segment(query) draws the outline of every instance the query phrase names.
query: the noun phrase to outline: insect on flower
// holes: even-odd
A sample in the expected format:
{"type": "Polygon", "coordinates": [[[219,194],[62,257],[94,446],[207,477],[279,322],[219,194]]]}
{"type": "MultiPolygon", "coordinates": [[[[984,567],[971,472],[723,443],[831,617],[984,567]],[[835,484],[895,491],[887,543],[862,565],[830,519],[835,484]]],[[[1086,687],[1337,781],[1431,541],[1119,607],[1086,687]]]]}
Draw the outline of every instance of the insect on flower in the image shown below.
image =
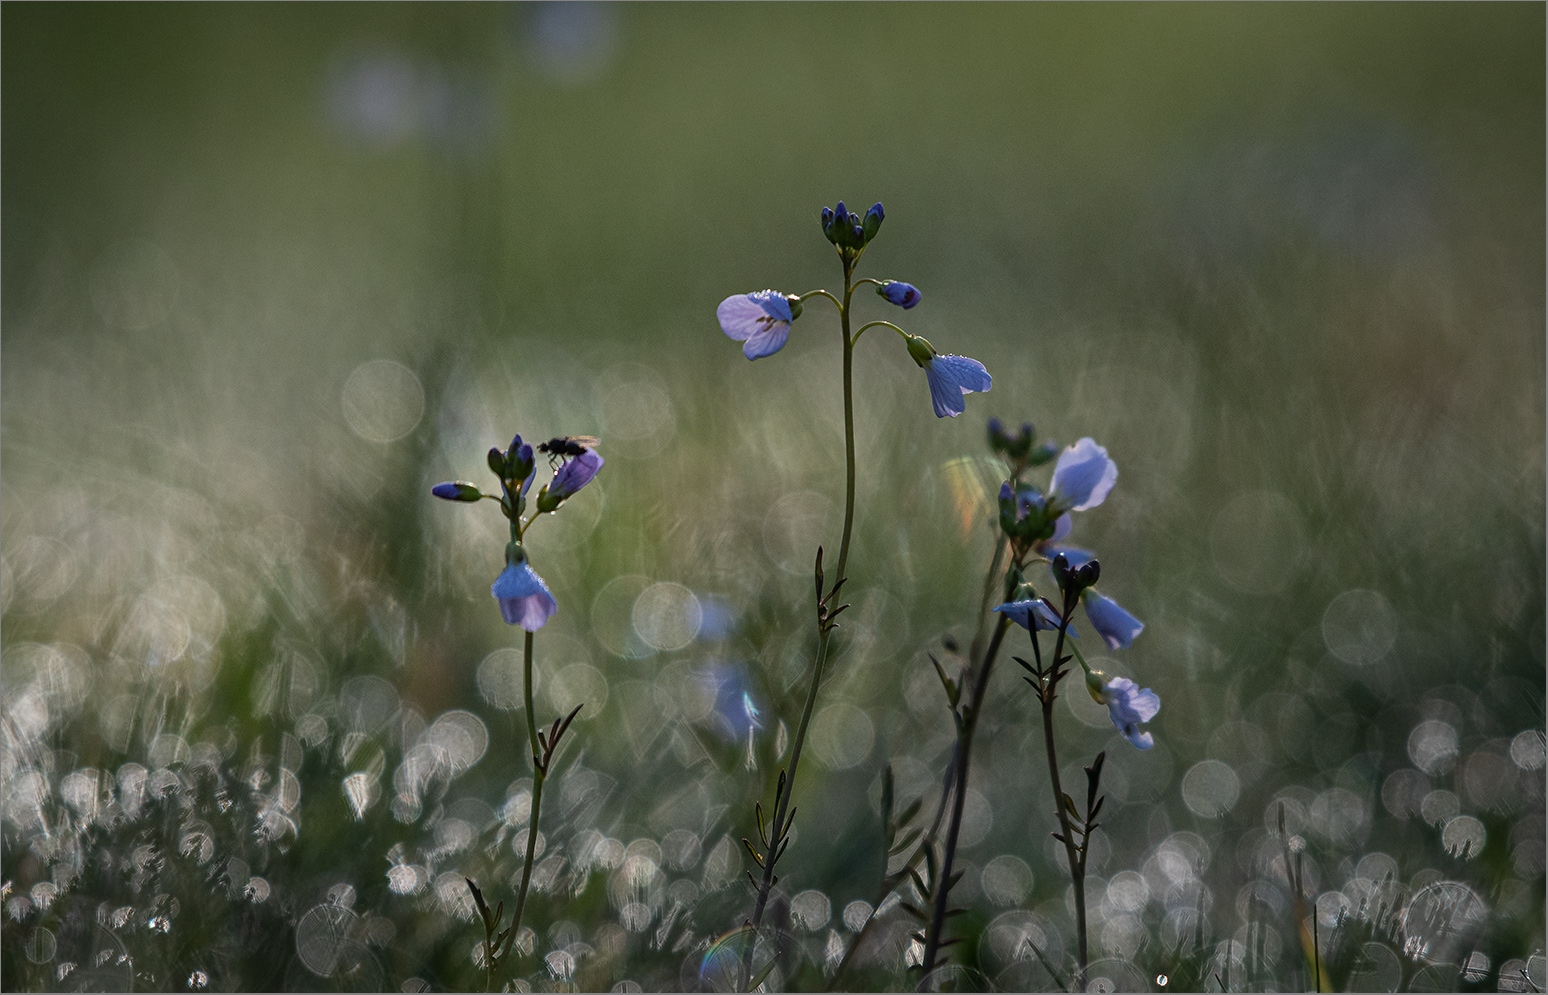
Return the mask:
{"type": "Polygon", "coordinates": [[[561,462],[573,457],[580,456],[588,450],[597,448],[600,440],[593,436],[566,436],[553,438],[537,446],[537,451],[548,455],[551,469],[561,462]]]}

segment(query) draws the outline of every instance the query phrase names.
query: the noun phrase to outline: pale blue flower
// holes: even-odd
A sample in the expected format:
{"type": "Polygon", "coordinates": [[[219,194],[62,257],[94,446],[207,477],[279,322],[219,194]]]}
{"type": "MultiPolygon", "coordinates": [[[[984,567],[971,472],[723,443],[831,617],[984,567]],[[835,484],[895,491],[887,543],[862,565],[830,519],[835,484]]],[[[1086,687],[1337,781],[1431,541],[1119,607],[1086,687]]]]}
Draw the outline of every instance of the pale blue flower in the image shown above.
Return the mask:
{"type": "Polygon", "coordinates": [[[791,323],[794,319],[790,302],[781,294],[772,290],[764,290],[746,294],[734,295],[723,300],[717,310],[717,317],[724,333],[733,340],[742,341],[744,354],[750,361],[765,357],[780,350],[788,339],[791,323]]]}
{"type": "Polygon", "coordinates": [[[965,410],[964,395],[974,392],[988,392],[993,380],[983,364],[970,358],[955,355],[935,354],[921,363],[926,373],[935,414],[939,417],[955,417],[965,410]]]}
{"type": "MultiPolygon", "coordinates": [[[[1034,622],[1037,630],[1048,631],[1057,631],[1060,624],[1060,617],[1041,599],[1033,599],[1006,603],[995,607],[993,611],[1001,613],[1022,627],[1031,631],[1034,622]]],[[[1068,634],[1075,636],[1072,627],[1068,634]]]]}
{"type": "Polygon", "coordinates": [[[1103,693],[1112,721],[1123,736],[1139,749],[1150,749],[1154,744],[1152,733],[1139,731],[1138,726],[1151,720],[1158,712],[1161,704],[1159,696],[1151,689],[1140,689],[1129,679],[1120,677],[1111,679],[1103,686],[1103,693]]]}
{"type": "Polygon", "coordinates": [[[1100,505],[1115,485],[1118,475],[1116,463],[1109,458],[1106,449],[1089,437],[1085,437],[1065,449],[1059,456],[1053,476],[1050,501],[1065,510],[1083,511],[1100,505]]]}
{"type": "Polygon", "coordinates": [[[499,602],[502,615],[506,623],[518,625],[530,633],[540,629],[557,610],[557,602],[542,579],[530,566],[523,555],[508,564],[491,587],[491,593],[499,602]]]}
{"type": "MultiPolygon", "coordinates": [[[[1081,594],[1087,615],[1093,626],[1110,649],[1116,650],[1128,647],[1144,628],[1144,624],[1129,613],[1116,602],[1093,589],[1088,589],[1081,594]]],[[[1070,551],[1066,550],[1064,555],[1069,556],[1070,551]]]]}

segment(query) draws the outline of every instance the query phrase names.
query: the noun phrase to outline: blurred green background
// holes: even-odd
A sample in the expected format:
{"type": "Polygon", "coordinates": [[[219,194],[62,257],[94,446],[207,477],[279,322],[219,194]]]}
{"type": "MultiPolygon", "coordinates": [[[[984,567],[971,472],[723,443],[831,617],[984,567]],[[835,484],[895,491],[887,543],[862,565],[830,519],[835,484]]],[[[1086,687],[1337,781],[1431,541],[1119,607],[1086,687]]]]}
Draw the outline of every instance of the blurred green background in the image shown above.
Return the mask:
{"type": "MultiPolygon", "coordinates": [[[[532,532],[531,556],[561,605],[538,639],[540,720],[586,701],[546,834],[526,984],[701,988],[705,949],[746,914],[742,850],[798,715],[812,649],[809,564],[816,544],[837,545],[844,483],[837,321],[812,301],[779,355],[749,365],[713,318],[722,297],[769,286],[796,293],[842,281],[817,224],[821,205],[886,203],[888,218],[860,273],[919,285],[919,308],[859,307],[988,366],[995,385],[955,421],[933,418],[923,378],[895,338],[867,335],[856,360],[860,506],[848,582],[854,605],[814,724],[784,888],[797,947],[770,984],[818,988],[879,880],[878,774],[891,761],[904,798],[937,790],[953,731],[926,655],[973,635],[1000,473],[983,441],[989,414],[1065,443],[1093,435],[1120,465],[1119,487],[1075,534],[1103,559],[1103,588],[1148,624],[1134,647],[1100,664],[1161,694],[1154,751],[1134,752],[1075,695],[1058,731],[1071,773],[1105,747],[1110,815],[1092,859],[1093,955],[1121,991],[1228,979],[1233,990],[1310,987],[1282,856],[1293,841],[1341,984],[1353,990],[1544,987],[1544,6],[1537,4],[1128,5],[7,5],[0,49],[3,639],[4,965],[8,988],[457,988],[481,984],[462,874],[507,900],[525,836],[523,730],[513,637],[486,591],[502,565],[503,525],[494,509],[433,502],[436,480],[486,480],[483,452],[513,435],[597,434],[608,465],[594,486],[532,532]]],[[[959,985],[1027,989],[1055,984],[1017,937],[1033,937],[1057,963],[1074,949],[1033,700],[1006,660],[996,677],[971,784],[959,985]]],[[[891,912],[851,983],[907,988],[908,920],[891,912]]]]}

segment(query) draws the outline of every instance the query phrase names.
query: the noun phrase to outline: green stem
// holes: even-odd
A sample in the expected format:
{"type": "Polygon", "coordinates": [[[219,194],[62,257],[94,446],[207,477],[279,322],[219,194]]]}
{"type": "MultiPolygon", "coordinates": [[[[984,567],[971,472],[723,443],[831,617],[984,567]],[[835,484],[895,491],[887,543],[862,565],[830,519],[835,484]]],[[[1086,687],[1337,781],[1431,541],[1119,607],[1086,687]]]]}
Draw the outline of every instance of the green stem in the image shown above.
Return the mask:
{"type": "Polygon", "coordinates": [[[843,305],[838,298],[826,290],[818,289],[799,296],[796,300],[803,302],[810,298],[819,296],[824,297],[831,301],[842,313],[843,305]]]}
{"type": "Polygon", "coordinates": [[[964,709],[966,713],[962,723],[956,760],[955,792],[940,876],[936,884],[935,907],[933,911],[923,962],[926,973],[934,968],[940,947],[948,906],[955,851],[957,847],[964,808],[973,736],[984,704],[990,674],[1010,621],[1009,617],[1002,615],[994,631],[988,650],[975,678],[970,708],[964,709]]]}
{"type": "Polygon", "coordinates": [[[834,585],[844,581],[853,523],[856,483],[856,445],[854,428],[852,374],[854,342],[850,334],[850,321],[851,299],[854,288],[852,281],[853,263],[846,263],[844,272],[845,288],[843,306],[840,311],[842,337],[844,342],[842,376],[846,449],[846,496],[844,525],[834,585]]]}
{"type": "Polygon", "coordinates": [[[521,882],[510,928],[501,955],[502,959],[508,954],[520,930],[534,860],[545,774],[538,764],[539,745],[532,690],[534,633],[527,631],[524,640],[524,701],[534,772],[533,795],[528,828],[528,836],[521,882]]]}
{"type": "MultiPolygon", "coordinates": [[[[769,839],[764,858],[763,874],[750,923],[751,929],[743,959],[742,987],[746,988],[752,974],[752,960],[757,930],[761,927],[774,877],[774,870],[779,848],[787,830],[786,817],[794,791],[799,762],[829,652],[831,628],[819,631],[819,641],[810,684],[794,739],[787,779],[768,832],[769,839]]],[[[850,336],[849,306],[853,288],[852,279],[853,261],[846,259],[844,265],[845,292],[840,311],[842,337],[844,342],[842,376],[846,446],[846,491],[845,514],[839,555],[830,592],[844,580],[852,533],[856,484],[856,451],[854,430],[852,372],[853,342],[850,336]]]]}
{"type": "Polygon", "coordinates": [[[869,322],[864,325],[856,331],[853,338],[854,342],[858,342],[858,340],[865,330],[875,327],[885,327],[895,331],[907,340],[913,337],[898,326],[888,321],[878,320],[869,322]]]}

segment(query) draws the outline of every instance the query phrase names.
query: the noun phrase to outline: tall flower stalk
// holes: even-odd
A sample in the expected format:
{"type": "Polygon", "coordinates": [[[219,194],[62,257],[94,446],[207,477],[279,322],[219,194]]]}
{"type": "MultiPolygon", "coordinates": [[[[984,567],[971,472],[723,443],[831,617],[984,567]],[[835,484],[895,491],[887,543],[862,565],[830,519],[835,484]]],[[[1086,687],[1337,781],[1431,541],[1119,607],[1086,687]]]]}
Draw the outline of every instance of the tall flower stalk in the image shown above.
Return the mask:
{"type": "Polygon", "coordinates": [[[523,627],[523,698],[533,775],[533,786],[522,874],[511,922],[502,930],[503,900],[492,911],[474,881],[466,879],[486,932],[483,946],[486,991],[495,991],[501,967],[506,964],[521,926],[535,860],[544,787],[563,736],[583,706],[579,705],[544,731],[538,728],[533,697],[534,635],[559,608],[556,600],[529,562],[523,541],[529,528],[541,515],[552,513],[596,476],[605,462],[591,447],[597,440],[557,438],[537,447],[550,455],[551,467],[558,463],[551,480],[537,495],[534,512],[526,518],[527,496],[537,472],[534,449],[517,435],[508,450],[490,449],[487,463],[500,482],[500,494],[486,494],[470,482],[456,481],[436,485],[431,492],[444,500],[474,503],[486,498],[498,501],[510,527],[505,568],[490,587],[506,623],[523,627]]]}
{"type": "Polygon", "coordinates": [[[825,574],[822,548],[817,551],[815,571],[815,602],[818,642],[804,704],[792,743],[790,763],[777,779],[772,820],[765,820],[762,802],[755,804],[759,846],[744,837],[743,844],[762,871],[758,878],[748,872],[756,893],[745,946],[740,981],[744,989],[752,987],[755,939],[765,917],[772,888],[777,881],[776,866],[787,845],[796,809],[792,802],[802,751],[829,656],[837,617],[848,605],[836,604],[845,581],[853,529],[857,472],[853,393],[853,362],[855,346],[866,329],[885,326],[903,337],[909,354],[925,372],[935,413],[942,418],[962,413],[964,394],[990,389],[991,379],[980,362],[964,357],[939,354],[927,341],[885,321],[872,321],[851,332],[853,294],[859,285],[872,284],[883,299],[906,310],[918,305],[922,294],[912,285],[893,280],[855,279],[855,269],[869,242],[875,237],[885,215],[881,204],[874,205],[862,219],[839,204],[822,210],[822,231],[836,250],[842,265],[843,288],[841,297],[820,289],[797,297],[768,290],[726,298],[716,312],[726,336],[743,343],[744,356],[757,361],[782,349],[807,300],[823,296],[837,307],[840,322],[846,466],[845,511],[837,561],[831,574],[825,574]]]}

